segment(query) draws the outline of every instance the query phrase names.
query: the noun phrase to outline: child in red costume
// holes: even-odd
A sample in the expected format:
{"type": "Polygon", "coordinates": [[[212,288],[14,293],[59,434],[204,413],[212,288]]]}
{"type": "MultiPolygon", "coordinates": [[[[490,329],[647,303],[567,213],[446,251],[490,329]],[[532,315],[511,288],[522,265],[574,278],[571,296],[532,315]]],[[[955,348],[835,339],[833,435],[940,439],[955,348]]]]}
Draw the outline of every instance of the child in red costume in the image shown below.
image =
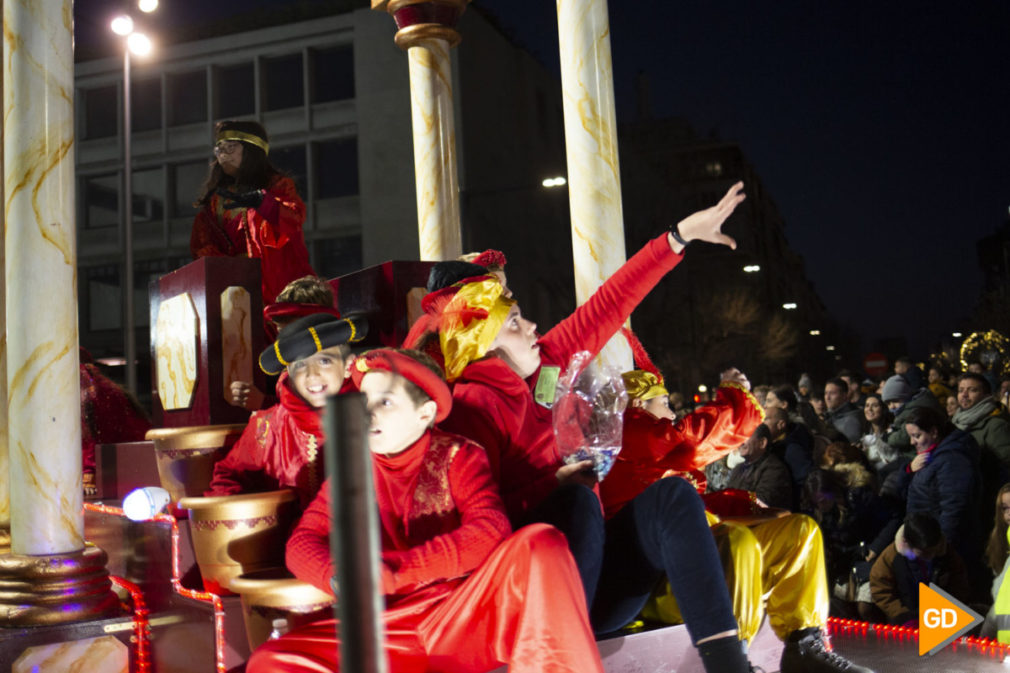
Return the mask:
{"type": "Polygon", "coordinates": [[[302,227],[305,217],[305,206],[298,195],[293,181],[274,167],[268,160],[269,146],[267,134],[263,126],[253,121],[223,121],[216,124],[214,153],[215,159],[196,205],[201,208],[193,223],[190,246],[194,259],[207,256],[238,256],[260,259],[262,274],[262,298],[266,302],[277,296],[290,281],[314,273],[310,265],[302,227]]]}
{"type": "Polygon", "coordinates": [[[347,344],[363,337],[366,326],[362,320],[337,320],[329,313],[318,313],[296,320],[282,329],[276,342],[261,353],[260,367],[268,374],[282,373],[276,387],[279,403],[270,408],[253,414],[244,432],[227,456],[216,464],[207,497],[291,487],[297,491],[302,508],[317,494],[322,475],[321,454],[323,443],[321,412],[327,396],[339,392],[344,382],[350,350],[347,344]]]}
{"type": "MultiPolygon", "coordinates": [[[[452,398],[436,365],[421,354],[381,348],[357,358],[352,374],[367,398],[371,422],[369,438],[381,530],[381,590],[386,598],[384,621],[388,659],[392,673],[439,671],[483,673],[506,663],[512,673],[603,671],[589,625],[578,575],[561,532],[547,526],[531,526],[512,536],[483,450],[471,441],[430,428],[448,414],[452,398]]],[[[335,620],[323,620],[262,645],[248,662],[247,673],[338,671],[335,620]]],[[[287,543],[287,564],[296,576],[328,592],[335,573],[329,542],[331,515],[328,487],[323,487],[287,543]]]]}
{"type": "MultiPolygon", "coordinates": [[[[773,630],[786,643],[779,669],[784,673],[871,673],[852,663],[827,649],[823,635],[829,609],[822,534],[815,522],[805,515],[777,513],[747,503],[748,517],[724,520],[711,513],[725,503],[706,499],[710,520],[725,571],[743,642],[754,638],[766,613],[773,630]]],[[[655,481],[671,474],[705,477],[700,470],[743,443],[762,422],[765,413],[749,391],[749,380],[735,368],[722,373],[715,400],[677,421],[658,371],[634,370],[623,375],[631,405],[625,413],[622,450],[606,480],[600,486],[607,517],[615,517],[622,508],[655,481]]],[[[644,618],[679,624],[683,619],[669,583],[664,583],[642,611],[644,618]]],[[[643,351],[637,359],[644,365],[651,365],[643,351]]]]}
{"type": "Polygon", "coordinates": [[[504,297],[502,285],[493,276],[462,282],[433,294],[448,294],[447,301],[428,300],[428,306],[441,306],[438,334],[448,380],[455,383],[453,412],[442,427],[468,437],[485,447],[513,526],[539,522],[552,523],[565,533],[583,581],[594,627],[599,634],[615,630],[633,620],[664,573],[676,587],[690,632],[707,672],[742,673],[750,668],[738,641],[736,623],[700,497],[683,479],[664,479],[650,486],[616,517],[604,524],[591,460],[565,465],[554,437],[551,411],[559,372],[579,350],[597,354],[656,283],[679,262],[686,242],[697,239],[735,247],[735,242],[721,231],[722,224],[743,199],[742,183],[736,183],[716,206],[687,217],[669,232],[651,241],[603,284],[591,298],[557,326],[539,338],[535,324],[523,318],[514,302],[504,297]]]}

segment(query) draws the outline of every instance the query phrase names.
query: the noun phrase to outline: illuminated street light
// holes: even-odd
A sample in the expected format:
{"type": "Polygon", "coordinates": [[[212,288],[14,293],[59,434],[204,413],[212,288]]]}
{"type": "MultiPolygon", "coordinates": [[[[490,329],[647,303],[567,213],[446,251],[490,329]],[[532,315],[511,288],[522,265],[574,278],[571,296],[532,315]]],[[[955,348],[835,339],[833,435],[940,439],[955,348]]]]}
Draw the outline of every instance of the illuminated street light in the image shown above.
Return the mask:
{"type": "Polygon", "coordinates": [[[793,302],[782,303],[782,308],[788,310],[794,310],[798,307],[797,303],[793,302]]]}
{"type": "Polygon", "coordinates": [[[755,263],[751,265],[747,265],[743,267],[743,271],[748,273],[752,273],[759,272],[761,267],[755,263]]]}
{"type": "Polygon", "coordinates": [[[564,186],[567,182],[566,178],[562,176],[556,176],[558,177],[547,178],[542,181],[542,185],[546,188],[552,188],[557,187],[564,186]]]}
{"type": "Polygon", "coordinates": [[[147,13],[151,13],[157,9],[159,4],[158,0],[138,0],[138,7],[142,12],[147,13]]]}
{"type": "Polygon", "coordinates": [[[702,384],[701,383],[698,387],[699,394],[700,393],[704,393],[708,390],[706,385],[702,384]]]}
{"type": "Polygon", "coordinates": [[[827,351],[833,351],[835,350],[835,346],[833,345],[829,345],[825,347],[827,351]]]}
{"type": "Polygon", "coordinates": [[[961,332],[953,332],[952,335],[953,338],[960,338],[963,336],[961,332]]]}
{"type": "Polygon", "coordinates": [[[819,336],[821,333],[821,331],[817,329],[811,329],[808,333],[812,336],[819,336]]]}
{"type": "Polygon", "coordinates": [[[114,18],[111,23],[111,30],[116,34],[122,36],[127,36],[133,32],[134,24],[132,18],[127,15],[121,15],[114,18]]]}
{"type": "Polygon", "coordinates": [[[138,56],[145,56],[150,54],[152,50],[152,42],[144,33],[134,32],[127,37],[127,44],[129,51],[138,56]]]}

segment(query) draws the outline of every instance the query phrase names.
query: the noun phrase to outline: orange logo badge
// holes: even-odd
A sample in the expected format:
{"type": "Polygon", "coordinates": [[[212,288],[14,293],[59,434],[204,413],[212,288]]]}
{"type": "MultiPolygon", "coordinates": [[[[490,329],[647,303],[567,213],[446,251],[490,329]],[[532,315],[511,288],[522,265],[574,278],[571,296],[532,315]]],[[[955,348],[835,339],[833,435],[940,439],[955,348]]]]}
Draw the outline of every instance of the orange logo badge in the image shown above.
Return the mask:
{"type": "Polygon", "coordinates": [[[934,584],[919,583],[919,655],[932,655],[983,621],[982,616],[969,608],[934,584]]]}

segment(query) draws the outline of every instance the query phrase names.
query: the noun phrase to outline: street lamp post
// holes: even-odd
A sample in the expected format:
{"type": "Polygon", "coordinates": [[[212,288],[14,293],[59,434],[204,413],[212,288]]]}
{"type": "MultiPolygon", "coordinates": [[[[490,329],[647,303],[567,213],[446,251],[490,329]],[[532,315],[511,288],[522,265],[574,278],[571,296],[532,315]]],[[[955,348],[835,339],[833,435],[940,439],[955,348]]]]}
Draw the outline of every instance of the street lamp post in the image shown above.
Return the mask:
{"type": "Polygon", "coordinates": [[[111,28],[116,34],[124,38],[123,51],[123,192],[123,210],[120,237],[123,254],[123,271],[122,275],[124,346],[126,365],[126,387],[131,393],[137,394],[135,311],[133,286],[134,282],[133,239],[132,222],[133,218],[132,161],[131,138],[132,133],[131,104],[131,52],[138,55],[147,55],[151,49],[151,42],[144,34],[134,31],[133,19],[126,14],[112,20],[111,28]]]}

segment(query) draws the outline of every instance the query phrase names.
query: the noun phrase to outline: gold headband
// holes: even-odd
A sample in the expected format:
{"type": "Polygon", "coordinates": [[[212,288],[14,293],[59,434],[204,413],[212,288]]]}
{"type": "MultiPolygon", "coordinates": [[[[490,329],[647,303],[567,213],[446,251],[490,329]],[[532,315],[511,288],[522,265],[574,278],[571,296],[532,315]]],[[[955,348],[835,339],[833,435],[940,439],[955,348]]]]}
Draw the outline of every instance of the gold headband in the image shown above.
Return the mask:
{"type": "Polygon", "coordinates": [[[497,279],[491,278],[463,285],[444,309],[439,327],[439,340],[445,363],[446,379],[452,381],[459,377],[468,364],[486,355],[502,327],[511,307],[516,301],[502,297],[503,288],[497,279]]]}
{"type": "Polygon", "coordinates": [[[642,370],[633,370],[622,374],[628,396],[633,399],[639,399],[644,401],[669,394],[667,390],[655,375],[649,372],[642,370]]]}
{"type": "Polygon", "coordinates": [[[235,130],[223,130],[218,135],[216,141],[218,143],[224,141],[240,141],[248,143],[258,147],[263,150],[265,154],[269,154],[269,144],[262,138],[253,134],[235,130]]]}

